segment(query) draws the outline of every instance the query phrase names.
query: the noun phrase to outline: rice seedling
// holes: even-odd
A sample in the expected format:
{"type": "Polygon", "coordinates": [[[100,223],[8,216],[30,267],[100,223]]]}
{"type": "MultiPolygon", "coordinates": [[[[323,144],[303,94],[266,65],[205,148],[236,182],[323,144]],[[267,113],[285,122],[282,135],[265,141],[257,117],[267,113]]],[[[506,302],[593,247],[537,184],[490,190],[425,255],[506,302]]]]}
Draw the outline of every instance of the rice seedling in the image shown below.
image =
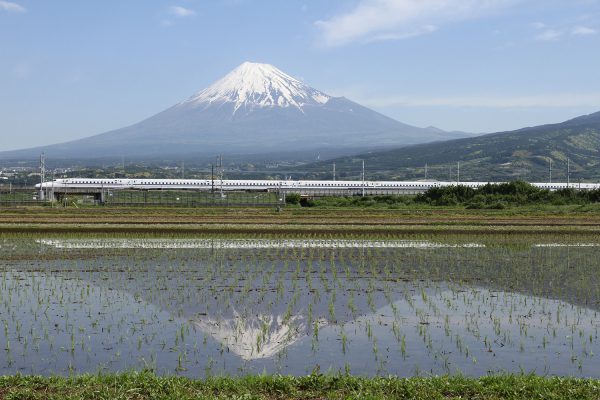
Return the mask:
{"type": "MultiPolygon", "coordinates": [[[[362,374],[406,373],[414,368],[432,373],[461,372],[468,374],[485,374],[489,370],[515,370],[516,364],[528,371],[544,369],[553,374],[593,375],[597,365],[594,355],[597,351],[597,303],[600,291],[595,279],[598,249],[589,246],[572,252],[568,247],[534,247],[537,237],[532,237],[530,246],[450,247],[373,248],[355,241],[357,248],[322,247],[329,241],[296,239],[299,246],[281,247],[284,242],[270,239],[268,248],[253,248],[253,240],[214,239],[210,248],[179,248],[179,239],[143,240],[138,243],[161,248],[117,247],[112,239],[92,243],[100,248],[57,248],[27,239],[10,240],[11,258],[0,263],[0,337],[5,349],[0,372],[13,373],[24,367],[31,371],[94,372],[99,364],[111,369],[144,368],[149,359],[162,373],[176,372],[188,375],[268,371],[284,373],[302,371],[316,364],[334,371],[350,370],[362,374]],[[550,356],[565,348],[557,357],[564,362],[551,363],[543,356],[530,357],[533,349],[550,356]],[[34,365],[27,364],[33,353],[39,361],[34,365]],[[328,345],[336,339],[340,346],[328,345]],[[369,343],[370,351],[360,343],[369,343]]],[[[543,240],[560,244],[561,237],[543,240]]],[[[84,237],[73,243],[86,243],[84,237]]]]}

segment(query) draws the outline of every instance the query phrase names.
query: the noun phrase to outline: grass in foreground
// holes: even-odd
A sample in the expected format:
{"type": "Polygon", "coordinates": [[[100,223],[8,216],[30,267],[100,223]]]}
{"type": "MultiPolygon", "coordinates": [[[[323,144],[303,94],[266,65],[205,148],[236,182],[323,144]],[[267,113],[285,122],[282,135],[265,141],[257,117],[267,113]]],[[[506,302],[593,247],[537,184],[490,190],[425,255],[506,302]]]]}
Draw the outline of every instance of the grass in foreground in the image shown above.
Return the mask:
{"type": "Polygon", "coordinates": [[[0,376],[0,399],[194,399],[236,398],[241,399],[320,399],[325,398],[400,399],[600,399],[600,380],[565,378],[547,378],[531,375],[513,375],[472,378],[459,377],[405,378],[365,378],[345,376],[311,375],[304,377],[276,376],[250,376],[239,378],[213,378],[206,380],[192,380],[180,377],[159,377],[149,372],[110,375],[85,375],[73,377],[0,376]]]}

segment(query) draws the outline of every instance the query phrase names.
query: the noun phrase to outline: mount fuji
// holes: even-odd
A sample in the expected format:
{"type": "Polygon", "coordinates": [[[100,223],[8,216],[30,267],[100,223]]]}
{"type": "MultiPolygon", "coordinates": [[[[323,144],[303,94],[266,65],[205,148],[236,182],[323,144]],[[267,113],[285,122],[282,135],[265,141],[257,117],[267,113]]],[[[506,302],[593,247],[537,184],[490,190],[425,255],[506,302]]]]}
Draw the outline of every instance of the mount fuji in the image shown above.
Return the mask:
{"type": "Polygon", "coordinates": [[[275,152],[320,151],[333,149],[350,151],[376,149],[457,138],[465,134],[445,132],[435,128],[419,128],[401,123],[342,97],[334,97],[313,88],[268,64],[245,62],[207,88],[168,109],[140,122],[130,126],[78,140],[42,147],[0,153],[0,158],[7,159],[28,158],[39,155],[41,151],[54,158],[145,157],[222,154],[257,154],[275,152]]]}

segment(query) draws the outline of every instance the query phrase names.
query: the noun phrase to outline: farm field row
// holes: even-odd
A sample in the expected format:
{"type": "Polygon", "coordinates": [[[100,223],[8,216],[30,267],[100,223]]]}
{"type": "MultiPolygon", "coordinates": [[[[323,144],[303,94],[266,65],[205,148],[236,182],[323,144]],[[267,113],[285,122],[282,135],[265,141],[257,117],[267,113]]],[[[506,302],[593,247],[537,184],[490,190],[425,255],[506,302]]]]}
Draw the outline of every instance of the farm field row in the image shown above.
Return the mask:
{"type": "Polygon", "coordinates": [[[437,209],[412,210],[300,209],[291,208],[280,211],[258,208],[207,208],[191,209],[169,208],[105,208],[55,209],[35,207],[31,208],[8,208],[0,210],[0,234],[34,233],[39,232],[50,234],[74,234],[86,232],[98,234],[195,235],[325,235],[392,236],[409,234],[450,233],[462,234],[469,233],[485,234],[536,233],[569,233],[587,235],[600,233],[600,214],[575,210],[567,212],[563,209],[548,213],[526,210],[512,213],[483,210],[437,209]]]}

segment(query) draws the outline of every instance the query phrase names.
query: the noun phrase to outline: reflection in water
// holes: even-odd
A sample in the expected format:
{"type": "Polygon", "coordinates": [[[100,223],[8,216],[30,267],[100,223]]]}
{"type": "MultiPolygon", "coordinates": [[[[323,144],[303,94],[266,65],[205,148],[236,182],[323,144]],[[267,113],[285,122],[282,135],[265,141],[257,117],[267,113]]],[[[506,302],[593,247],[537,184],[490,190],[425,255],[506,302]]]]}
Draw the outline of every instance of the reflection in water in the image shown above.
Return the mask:
{"type": "MultiPolygon", "coordinates": [[[[159,241],[161,248],[131,247],[131,240],[120,246],[89,247],[90,241],[32,242],[4,240],[0,245],[11,252],[0,266],[0,343],[7,361],[0,361],[0,373],[62,373],[151,367],[161,373],[202,374],[277,372],[303,375],[319,365],[322,371],[350,371],[357,374],[465,373],[477,376],[496,371],[599,376],[600,366],[597,329],[600,323],[597,313],[600,290],[597,282],[599,249],[595,247],[538,247],[530,245],[465,247],[461,245],[378,247],[319,246],[294,248],[287,245],[255,247],[256,241],[222,241],[206,249],[196,245],[204,241],[159,241]]],[[[434,241],[395,241],[399,243],[438,243],[434,241]]]]}
{"type": "Polygon", "coordinates": [[[149,249],[299,249],[322,248],[349,248],[353,249],[360,248],[451,248],[463,247],[467,248],[478,247],[486,247],[482,244],[476,243],[442,243],[425,240],[347,240],[337,239],[333,240],[299,239],[272,240],[266,239],[43,239],[36,242],[45,245],[65,249],[112,249],[116,248],[131,249],[138,249],[142,248],[149,249]]]}
{"type": "Polygon", "coordinates": [[[293,344],[306,335],[307,327],[304,317],[300,315],[291,316],[286,322],[282,316],[262,315],[260,314],[252,318],[248,319],[236,314],[233,318],[221,320],[214,319],[209,317],[191,321],[203,331],[211,335],[213,339],[225,345],[231,351],[245,360],[253,360],[272,357],[285,348],[293,344]]]}

